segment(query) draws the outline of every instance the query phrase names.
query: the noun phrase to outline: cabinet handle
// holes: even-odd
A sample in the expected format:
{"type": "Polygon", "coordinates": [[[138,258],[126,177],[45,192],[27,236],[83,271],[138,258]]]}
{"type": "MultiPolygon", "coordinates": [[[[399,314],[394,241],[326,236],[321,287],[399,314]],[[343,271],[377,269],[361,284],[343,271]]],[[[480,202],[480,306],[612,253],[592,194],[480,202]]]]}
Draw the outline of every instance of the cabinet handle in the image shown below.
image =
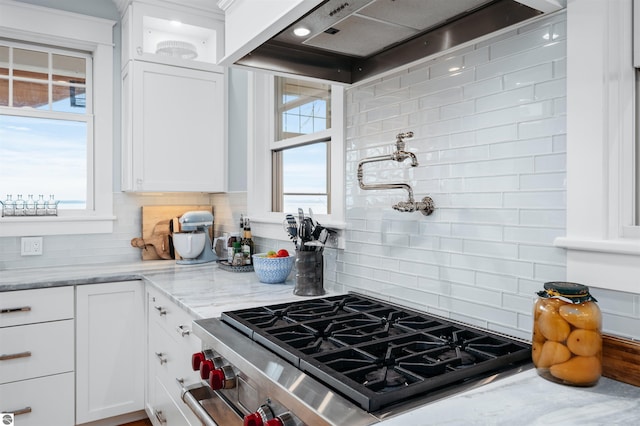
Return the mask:
{"type": "Polygon", "coordinates": [[[11,413],[15,416],[31,413],[32,412],[32,408],[28,406],[27,407],[17,410],[0,410],[0,412],[5,413],[11,413]]]}
{"type": "Polygon", "coordinates": [[[24,352],[12,354],[4,354],[0,355],[0,361],[10,360],[13,359],[30,357],[32,355],[30,351],[26,351],[24,352]]]}
{"type": "Polygon", "coordinates": [[[155,354],[159,360],[161,366],[162,365],[166,363],[167,363],[167,359],[165,358],[163,353],[159,352],[156,352],[155,354]]]}
{"type": "Polygon", "coordinates": [[[165,315],[166,315],[167,311],[161,306],[154,306],[154,307],[158,312],[160,316],[165,315]]]}
{"type": "Polygon", "coordinates": [[[12,313],[21,312],[26,312],[31,311],[31,307],[29,306],[24,306],[22,307],[12,308],[8,308],[0,309],[0,314],[12,313]]]}
{"type": "Polygon", "coordinates": [[[167,422],[166,418],[164,416],[163,412],[160,410],[154,409],[154,414],[157,420],[162,424],[166,424],[167,422]]]}
{"type": "Polygon", "coordinates": [[[177,325],[176,331],[183,337],[190,334],[190,330],[183,325],[179,325],[178,327],[177,325]]]}

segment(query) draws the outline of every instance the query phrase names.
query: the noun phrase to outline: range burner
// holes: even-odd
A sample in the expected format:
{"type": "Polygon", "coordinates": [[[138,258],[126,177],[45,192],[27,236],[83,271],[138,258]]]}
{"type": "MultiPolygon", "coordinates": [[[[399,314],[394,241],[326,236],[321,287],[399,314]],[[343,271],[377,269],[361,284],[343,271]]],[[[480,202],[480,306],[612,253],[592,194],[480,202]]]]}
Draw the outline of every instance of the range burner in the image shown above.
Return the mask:
{"type": "Polygon", "coordinates": [[[530,346],[517,340],[359,295],[350,294],[312,300],[223,313],[222,320],[231,325],[309,374],[355,402],[369,412],[460,382],[530,362],[530,346]]]}

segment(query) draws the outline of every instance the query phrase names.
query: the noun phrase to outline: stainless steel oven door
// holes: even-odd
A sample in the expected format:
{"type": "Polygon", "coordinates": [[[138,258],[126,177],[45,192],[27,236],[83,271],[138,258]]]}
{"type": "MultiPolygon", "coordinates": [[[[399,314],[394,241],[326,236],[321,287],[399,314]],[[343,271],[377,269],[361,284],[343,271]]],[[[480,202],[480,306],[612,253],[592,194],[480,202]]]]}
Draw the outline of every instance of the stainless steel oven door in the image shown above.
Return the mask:
{"type": "Polygon", "coordinates": [[[187,387],[183,387],[181,393],[183,402],[187,405],[199,420],[206,426],[230,426],[243,425],[243,416],[235,409],[222,397],[208,386],[200,384],[196,384],[187,387]]]}

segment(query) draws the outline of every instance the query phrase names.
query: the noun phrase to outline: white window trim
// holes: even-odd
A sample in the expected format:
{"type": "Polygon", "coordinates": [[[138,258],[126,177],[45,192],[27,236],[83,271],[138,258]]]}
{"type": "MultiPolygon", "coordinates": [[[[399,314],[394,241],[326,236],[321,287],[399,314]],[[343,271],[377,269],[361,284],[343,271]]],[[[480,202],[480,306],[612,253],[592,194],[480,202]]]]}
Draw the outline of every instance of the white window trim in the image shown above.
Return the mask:
{"type": "Polygon", "coordinates": [[[73,215],[62,214],[56,217],[0,217],[0,237],[13,236],[112,233],[115,217],[113,213],[113,33],[114,21],[6,0],[0,0],[0,36],[21,41],[48,44],[91,52],[93,57],[93,125],[94,139],[92,155],[93,163],[93,182],[94,210],[74,211],[73,215]]]}
{"type": "Polygon", "coordinates": [[[632,63],[632,0],[622,0],[613,2],[596,0],[569,1],[567,8],[567,187],[567,236],[556,240],[555,245],[567,248],[567,280],[585,283],[591,286],[635,293],[640,293],[640,243],[637,226],[633,226],[634,167],[635,109],[635,78],[632,63]]]}
{"type": "MultiPolygon", "coordinates": [[[[249,122],[248,137],[247,204],[248,214],[251,219],[253,235],[274,239],[287,240],[287,236],[283,228],[284,212],[271,212],[272,180],[271,148],[275,138],[274,107],[274,78],[271,74],[250,72],[249,77],[248,104],[249,122]]],[[[331,139],[330,159],[331,165],[330,189],[331,193],[331,215],[314,215],[317,221],[324,226],[335,229],[345,229],[344,194],[344,139],[344,90],[342,86],[332,85],[332,122],[331,129],[327,132],[331,139]]]]}

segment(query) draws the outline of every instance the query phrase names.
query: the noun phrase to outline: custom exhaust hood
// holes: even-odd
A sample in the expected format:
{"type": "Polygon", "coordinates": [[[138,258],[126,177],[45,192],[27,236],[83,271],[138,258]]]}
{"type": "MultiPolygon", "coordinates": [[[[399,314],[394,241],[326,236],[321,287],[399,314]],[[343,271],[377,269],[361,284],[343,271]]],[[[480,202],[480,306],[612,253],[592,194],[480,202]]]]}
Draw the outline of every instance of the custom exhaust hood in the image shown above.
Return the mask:
{"type": "Polygon", "coordinates": [[[564,0],[328,0],[323,2],[273,37],[234,62],[235,65],[350,84],[358,82],[486,35],[539,15],[562,9],[567,4],[564,0]],[[303,36],[296,36],[293,31],[298,28],[304,28],[310,32],[303,36]]]}

